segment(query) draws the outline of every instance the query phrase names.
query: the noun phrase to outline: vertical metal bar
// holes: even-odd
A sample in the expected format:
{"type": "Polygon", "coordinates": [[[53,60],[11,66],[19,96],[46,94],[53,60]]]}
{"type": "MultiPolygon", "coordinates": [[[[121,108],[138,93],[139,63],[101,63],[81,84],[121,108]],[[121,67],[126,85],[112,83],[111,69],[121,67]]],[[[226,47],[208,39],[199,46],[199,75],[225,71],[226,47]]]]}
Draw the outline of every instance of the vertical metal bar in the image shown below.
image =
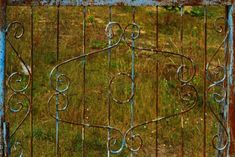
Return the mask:
{"type": "Polygon", "coordinates": [[[5,153],[5,157],[7,157],[11,156],[11,150],[10,146],[11,148],[10,143],[10,136],[9,123],[8,122],[4,122],[3,124],[4,136],[4,142],[5,150],[4,148],[5,153]]]}
{"type": "MultiPolygon", "coordinates": [[[[184,18],[183,16],[184,12],[184,6],[181,6],[181,18],[180,22],[181,20],[180,25],[180,48],[181,54],[184,54],[183,45],[183,34],[184,36],[183,32],[184,18]]],[[[181,156],[183,157],[184,155],[184,118],[182,114],[180,118],[181,118],[181,156]]],[[[183,66],[184,63],[183,58],[181,60],[183,66]]],[[[182,74],[182,78],[184,77],[183,75],[183,71],[182,74]]],[[[181,108],[181,112],[183,111],[181,108]]]]}
{"type": "MultiPolygon", "coordinates": [[[[135,40],[133,39],[134,33],[134,29],[133,27],[132,38],[132,68],[131,72],[132,70],[131,74],[132,80],[135,80],[135,40]]],[[[131,120],[130,118],[131,123],[130,127],[133,127],[134,125],[134,106],[135,104],[134,97],[133,97],[130,103],[131,120]]],[[[135,9],[137,8],[133,7],[132,20],[133,23],[135,23],[135,12],[136,10],[135,9]]],[[[132,81],[132,85],[131,90],[132,90],[132,94],[134,94],[135,86],[135,82],[132,81]]],[[[131,137],[133,137],[133,130],[131,133],[131,137]]],[[[134,157],[132,156],[134,155],[132,151],[131,153],[131,157],[134,157]]]]}
{"type": "Polygon", "coordinates": [[[203,80],[204,78],[203,91],[204,89],[203,98],[203,157],[206,157],[206,118],[207,106],[206,108],[207,104],[207,76],[206,78],[207,72],[206,68],[207,64],[207,6],[204,6],[204,73],[203,80]]]}
{"type": "MultiPolygon", "coordinates": [[[[108,52],[108,63],[109,69],[110,71],[111,57],[111,49],[109,49],[108,52]]],[[[113,21],[112,20],[112,6],[109,6],[109,22],[113,21]]],[[[112,42],[110,38],[109,37],[108,44],[109,42],[109,46],[110,46],[112,42]]],[[[108,32],[111,33],[113,32],[108,32]]],[[[110,29],[110,31],[111,31],[111,30],[110,29]]]]}
{"type": "Polygon", "coordinates": [[[3,122],[5,121],[4,118],[4,105],[5,87],[5,76],[4,78],[5,72],[5,61],[6,43],[6,34],[5,30],[6,20],[6,0],[0,0],[0,156],[4,156],[4,146],[3,129],[3,122]]]}
{"type": "MultiPolygon", "coordinates": [[[[224,43],[224,54],[225,58],[224,62],[225,68],[224,66],[224,71],[226,79],[224,80],[223,85],[226,90],[226,94],[224,102],[222,106],[221,104],[220,111],[221,116],[220,114],[221,120],[222,118],[224,122],[223,122],[225,126],[226,121],[228,120],[227,115],[228,101],[229,103],[228,98],[229,90],[228,81],[229,83],[228,77],[229,79],[228,74],[229,69],[228,66],[228,58],[229,44],[227,39],[224,43]]],[[[220,126],[219,124],[217,134],[219,135],[218,142],[218,147],[222,147],[225,140],[224,129],[221,124],[220,126]]],[[[223,33],[226,35],[228,31],[228,26],[227,22],[228,16],[228,6],[225,6],[225,10],[224,8],[225,14],[224,13],[225,23],[225,28],[223,33]]],[[[226,154],[226,153],[229,154],[224,150],[215,150],[215,155],[216,157],[220,157],[226,154]]]]}
{"type": "Polygon", "coordinates": [[[234,43],[235,39],[235,32],[233,26],[234,28],[235,22],[235,18],[233,15],[233,7],[234,6],[230,5],[228,7],[228,22],[229,38],[228,42],[229,46],[229,55],[230,61],[229,60],[228,82],[228,92],[227,90],[229,97],[229,108],[228,117],[230,126],[229,127],[229,136],[230,134],[229,141],[230,139],[229,144],[228,153],[231,157],[235,156],[235,93],[234,82],[235,72],[234,55],[234,51],[235,47],[234,43]]]}
{"type": "MultiPolygon", "coordinates": [[[[156,90],[156,111],[155,116],[158,117],[159,111],[159,61],[157,61],[156,66],[156,88],[155,86],[156,90]]],[[[159,23],[158,19],[159,21],[158,12],[158,6],[156,6],[156,41],[155,45],[157,50],[159,47],[158,43],[159,41],[159,23]]],[[[158,128],[158,122],[156,122],[156,136],[155,134],[156,138],[155,136],[156,140],[156,157],[158,157],[158,133],[159,135],[158,128]]]]}
{"type": "MultiPolygon", "coordinates": [[[[56,157],[59,157],[59,98],[57,94],[56,99],[56,157]]],[[[60,5],[58,2],[57,7],[57,32],[56,47],[56,54],[57,52],[56,57],[57,57],[56,59],[58,63],[59,60],[59,39],[60,33],[59,35],[60,31],[60,5]]],[[[59,82],[57,81],[59,81],[58,76],[58,70],[57,68],[57,72],[56,76],[57,74],[56,82],[57,82],[56,86],[58,86],[59,82]]]]}
{"type": "MultiPolygon", "coordinates": [[[[86,65],[84,60],[83,65],[83,101],[82,99],[83,103],[83,110],[82,117],[83,115],[82,122],[85,123],[86,113],[86,102],[85,98],[86,90],[86,65]]],[[[86,6],[83,6],[83,54],[87,53],[86,52],[86,6]]],[[[84,157],[85,153],[85,128],[83,125],[82,130],[82,157],[84,157]]]]}
{"type": "MultiPolygon", "coordinates": [[[[110,126],[110,120],[111,114],[110,107],[111,103],[110,92],[108,95],[108,107],[107,105],[108,111],[108,126],[110,126]]],[[[110,139],[110,130],[108,130],[107,149],[107,157],[110,157],[110,141],[109,143],[110,139]]],[[[111,61],[111,49],[109,49],[108,52],[108,72],[110,75],[111,61]]],[[[113,21],[112,20],[112,8],[113,7],[109,6],[109,22],[113,21]]],[[[109,46],[111,46],[112,42],[110,38],[109,37],[108,42],[109,46]]],[[[112,33],[110,29],[109,32],[110,33],[112,33]]]]}
{"type": "MultiPolygon", "coordinates": [[[[159,61],[157,61],[156,66],[156,117],[160,116],[158,115],[159,111],[159,61]]],[[[160,156],[158,154],[158,145],[159,147],[158,140],[158,135],[159,137],[158,132],[159,134],[158,127],[158,122],[156,122],[156,157],[160,156]]]]}
{"type": "MultiPolygon", "coordinates": [[[[228,125],[229,121],[229,113],[228,115],[229,107],[229,85],[228,87],[229,79],[228,74],[229,68],[228,63],[228,59],[229,53],[228,55],[229,49],[229,44],[228,40],[226,40],[224,46],[225,62],[225,72],[226,78],[223,84],[226,90],[226,94],[225,101],[222,107],[221,111],[225,112],[224,113],[224,117],[226,122],[225,121],[225,125],[230,126],[228,125]],[[226,113],[225,111],[226,109],[226,113]],[[226,123],[227,121],[227,125],[226,123]]],[[[229,6],[225,6],[225,28],[224,32],[226,36],[226,34],[228,30],[228,26],[227,22],[229,17],[229,6]]],[[[222,126],[220,126],[219,131],[222,132],[223,132],[222,137],[221,137],[219,142],[220,146],[223,144],[224,138],[224,132],[222,126]]],[[[229,156],[229,152],[230,142],[228,144],[227,151],[227,153],[225,149],[224,154],[228,154],[226,155],[229,156]]],[[[222,154],[219,150],[217,153],[218,155],[222,155],[222,154]]],[[[227,129],[229,135],[229,126],[227,129]]],[[[230,137],[229,138],[230,140],[230,137]]]]}
{"type": "MultiPolygon", "coordinates": [[[[229,48],[229,43],[227,39],[224,43],[224,54],[225,58],[224,63],[224,71],[226,79],[224,80],[223,85],[226,90],[226,94],[224,103],[221,105],[220,110],[220,117],[223,121],[223,125],[227,126],[226,122],[228,121],[227,115],[228,117],[228,109],[229,103],[228,105],[229,99],[228,100],[229,88],[229,79],[228,74],[229,68],[228,64],[229,48]]],[[[218,147],[222,147],[224,145],[224,141],[227,140],[227,136],[225,140],[225,131],[221,124],[220,126],[219,124],[217,133],[219,137],[218,138],[218,144],[217,142],[218,147]]],[[[225,15],[224,13],[225,21],[224,25],[225,23],[224,35],[226,35],[228,31],[228,25],[227,21],[229,13],[227,12],[229,11],[228,6],[225,6],[225,15]]],[[[227,154],[229,153],[225,151],[227,150],[215,150],[216,157],[229,156],[225,154],[227,153],[227,154]]],[[[229,148],[228,146],[227,148],[229,148]]]]}
{"type": "Polygon", "coordinates": [[[34,13],[34,9],[32,5],[31,7],[31,60],[30,64],[31,70],[31,78],[30,76],[31,82],[30,97],[30,133],[31,131],[30,138],[30,156],[33,157],[33,61],[34,63],[33,57],[34,45],[33,40],[34,36],[33,32],[34,28],[34,19],[33,21],[34,13]]]}

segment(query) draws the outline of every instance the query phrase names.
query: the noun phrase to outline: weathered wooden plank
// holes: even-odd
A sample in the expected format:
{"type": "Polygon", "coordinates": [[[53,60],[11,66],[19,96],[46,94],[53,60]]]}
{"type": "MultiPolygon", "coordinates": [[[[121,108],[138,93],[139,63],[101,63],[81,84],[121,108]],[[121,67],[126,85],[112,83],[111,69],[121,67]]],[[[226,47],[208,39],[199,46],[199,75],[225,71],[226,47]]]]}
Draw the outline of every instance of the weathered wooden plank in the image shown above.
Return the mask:
{"type": "MultiPolygon", "coordinates": [[[[84,6],[82,5],[89,6],[95,6],[114,5],[118,5],[137,6],[158,6],[177,5],[229,5],[234,4],[234,0],[64,0],[60,0],[60,5],[65,6],[84,6]]],[[[51,5],[49,6],[57,5],[59,4],[59,0],[31,0],[8,0],[8,5],[51,5]]]]}

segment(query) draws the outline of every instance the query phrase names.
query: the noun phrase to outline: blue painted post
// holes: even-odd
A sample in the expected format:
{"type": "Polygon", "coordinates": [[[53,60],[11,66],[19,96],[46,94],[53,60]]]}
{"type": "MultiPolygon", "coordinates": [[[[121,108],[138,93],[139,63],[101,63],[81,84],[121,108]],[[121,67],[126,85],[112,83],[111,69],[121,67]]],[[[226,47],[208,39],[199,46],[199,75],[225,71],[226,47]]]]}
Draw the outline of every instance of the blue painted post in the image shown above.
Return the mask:
{"type": "Polygon", "coordinates": [[[6,34],[5,30],[6,18],[6,0],[0,0],[0,127],[0,156],[4,156],[4,144],[3,131],[4,113],[4,88],[5,80],[4,82],[5,64],[5,59],[6,41],[6,34]]]}
{"type": "Polygon", "coordinates": [[[234,80],[235,74],[234,53],[234,47],[235,45],[233,43],[235,39],[234,32],[234,23],[235,21],[233,15],[233,7],[231,4],[228,8],[228,20],[229,38],[229,55],[230,60],[229,62],[228,81],[228,86],[229,104],[229,110],[228,114],[229,126],[229,133],[230,137],[229,140],[230,140],[228,153],[231,157],[235,155],[235,147],[234,143],[235,133],[235,90],[234,86],[235,84],[234,80]]]}

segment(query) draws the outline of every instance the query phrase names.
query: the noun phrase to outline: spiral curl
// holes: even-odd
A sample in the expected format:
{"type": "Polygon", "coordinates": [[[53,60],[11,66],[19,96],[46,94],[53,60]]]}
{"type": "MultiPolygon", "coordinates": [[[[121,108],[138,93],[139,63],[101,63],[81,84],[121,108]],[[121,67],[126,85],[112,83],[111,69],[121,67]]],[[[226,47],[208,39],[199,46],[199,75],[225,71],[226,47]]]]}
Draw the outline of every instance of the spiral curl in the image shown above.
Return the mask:
{"type": "Polygon", "coordinates": [[[109,147],[108,147],[111,153],[113,154],[117,154],[121,153],[125,146],[125,141],[123,137],[124,136],[122,132],[120,130],[116,129],[111,129],[111,131],[115,131],[118,132],[119,136],[120,134],[121,140],[121,144],[118,149],[115,149],[115,150],[110,147],[114,146],[118,144],[117,143],[118,139],[114,137],[110,137],[108,140],[108,145],[109,147]]]}
{"type": "Polygon", "coordinates": [[[214,30],[218,33],[222,33],[224,30],[224,25],[219,25],[218,22],[219,20],[223,20],[226,24],[227,23],[227,19],[226,21],[225,17],[219,17],[217,18],[216,18],[213,24],[214,30]]]}
{"type": "Polygon", "coordinates": [[[23,118],[12,132],[11,134],[11,138],[13,136],[23,123],[25,121],[29,114],[31,109],[30,108],[29,103],[30,105],[30,99],[26,94],[22,93],[13,93],[9,98],[7,102],[7,107],[10,111],[10,112],[14,113],[18,113],[22,111],[24,107],[26,112],[23,118]],[[16,102],[15,107],[13,107],[13,103],[12,103],[14,99],[19,101],[16,102]],[[19,98],[20,96],[22,100],[21,101],[18,99],[16,98],[19,98]],[[24,102],[25,101],[27,102],[24,102]]]}
{"type": "Polygon", "coordinates": [[[19,141],[15,142],[14,141],[13,147],[12,145],[13,151],[17,151],[19,149],[20,150],[19,157],[23,157],[24,155],[23,150],[24,150],[22,145],[21,142],[17,142],[19,141]]]}
{"type": "Polygon", "coordinates": [[[126,41],[126,39],[133,40],[137,40],[135,39],[139,38],[140,34],[140,29],[139,25],[135,23],[130,23],[132,24],[128,24],[124,29],[124,41],[126,41]],[[131,26],[132,31],[131,36],[127,36],[128,34],[127,35],[127,30],[130,29],[131,26]],[[137,32],[134,31],[136,28],[137,32]]]}
{"type": "Polygon", "coordinates": [[[8,87],[14,92],[18,93],[23,92],[27,89],[28,89],[29,86],[31,81],[29,80],[31,79],[28,79],[27,84],[20,88],[14,87],[15,82],[16,84],[20,84],[23,83],[23,77],[24,77],[22,73],[16,72],[15,72],[13,73],[8,77],[7,82],[8,87]]]}
{"type": "Polygon", "coordinates": [[[137,128],[148,125],[154,123],[169,119],[175,117],[180,116],[178,115],[183,115],[187,113],[193,109],[196,105],[198,100],[198,93],[196,89],[193,85],[189,84],[183,84],[180,89],[181,89],[183,92],[186,88],[188,92],[189,93],[181,95],[181,99],[184,101],[188,101],[190,105],[185,109],[180,112],[170,115],[162,117],[157,118],[150,121],[145,122],[141,124],[136,125],[127,130],[124,135],[124,138],[126,142],[126,147],[131,151],[135,152],[139,151],[142,147],[143,145],[143,141],[140,135],[138,134],[133,134],[133,131],[137,128]],[[134,148],[133,147],[128,141],[127,143],[129,135],[130,136],[136,140],[138,139],[139,140],[138,147],[134,148]]]}
{"type": "MultiPolygon", "coordinates": [[[[17,113],[22,112],[24,108],[26,112],[22,120],[21,119],[19,123],[11,132],[11,137],[15,135],[16,132],[21,126],[29,115],[29,114],[31,110],[30,105],[30,101],[29,97],[25,94],[26,89],[27,90],[30,85],[32,75],[30,70],[22,58],[20,54],[13,45],[10,40],[8,36],[7,35],[7,41],[12,49],[16,56],[25,68],[26,69],[28,74],[26,83],[24,83],[24,77],[22,73],[18,72],[13,72],[7,79],[7,85],[13,93],[9,97],[7,101],[7,107],[11,113],[17,113]],[[19,87],[15,86],[13,86],[17,84],[19,85],[23,85],[19,87]],[[12,101],[17,100],[16,103],[12,101]]],[[[6,34],[9,35],[8,33],[11,31],[14,31],[14,37],[15,39],[19,39],[23,37],[24,33],[24,27],[22,23],[17,21],[11,22],[13,23],[8,24],[5,30],[6,34]]]]}
{"type": "MultiPolygon", "coordinates": [[[[226,51],[225,56],[225,65],[223,66],[220,65],[215,67],[216,68],[211,68],[212,61],[214,60],[215,56],[217,56],[221,48],[225,43],[228,39],[228,37],[229,31],[227,31],[224,38],[219,47],[218,47],[209,61],[206,68],[207,78],[208,82],[209,80],[211,84],[209,86],[207,90],[208,92],[212,91],[217,88],[218,90],[219,88],[220,93],[216,92],[212,92],[211,95],[211,99],[215,101],[216,103],[220,105],[224,105],[227,96],[227,92],[223,84],[226,79],[226,67],[228,60],[228,54],[226,51]],[[218,75],[222,76],[222,77],[215,79],[218,75]]],[[[222,120],[215,112],[212,106],[211,102],[208,101],[207,104],[213,115],[217,121],[224,131],[226,136],[222,146],[217,146],[218,144],[217,139],[221,138],[221,137],[218,133],[212,137],[212,145],[215,150],[219,151],[223,151],[227,148],[228,144],[228,139],[229,137],[227,129],[223,122],[223,118],[222,120]]],[[[220,20],[224,19],[226,23],[226,19],[224,17],[220,17],[216,19],[214,23],[214,28],[216,32],[221,33],[225,30],[224,29],[222,25],[217,25],[217,22],[220,20]]]]}
{"type": "Polygon", "coordinates": [[[178,80],[182,83],[186,84],[193,80],[193,79],[195,76],[196,72],[196,68],[194,62],[190,60],[190,61],[192,68],[191,67],[192,72],[190,72],[190,68],[186,65],[180,65],[180,66],[177,70],[177,72],[178,80]],[[190,74],[188,76],[190,77],[186,77],[184,76],[183,78],[183,73],[184,75],[186,70],[186,73],[190,74]],[[188,67],[187,70],[186,69],[185,71],[186,67],[188,67]]]}
{"type": "Polygon", "coordinates": [[[138,134],[132,134],[131,137],[126,139],[126,147],[132,152],[138,152],[143,146],[143,141],[142,137],[138,134]],[[137,140],[138,141],[137,145],[138,144],[135,148],[133,144],[133,142],[134,144],[137,140]],[[127,141],[131,141],[131,145],[129,142],[127,141]]]}
{"type": "Polygon", "coordinates": [[[24,27],[22,23],[17,21],[15,21],[11,23],[7,25],[7,26],[5,30],[6,34],[7,33],[12,29],[13,29],[13,26],[16,26],[14,34],[15,39],[20,39],[24,34],[24,27]]]}
{"type": "MultiPolygon", "coordinates": [[[[120,148],[116,150],[112,150],[109,146],[110,153],[116,154],[120,153],[126,146],[130,151],[135,152],[139,151],[143,145],[143,140],[139,134],[133,134],[135,129],[141,126],[146,125],[171,118],[177,116],[182,115],[191,110],[195,107],[198,99],[198,95],[197,91],[194,86],[189,83],[194,78],[196,71],[194,63],[189,57],[177,53],[171,52],[155,49],[144,48],[138,47],[134,47],[127,41],[132,40],[136,40],[140,35],[140,27],[136,23],[128,24],[123,30],[119,23],[115,22],[109,22],[105,29],[105,33],[108,39],[114,39],[115,34],[114,31],[114,26],[117,26],[121,32],[117,41],[112,43],[111,45],[107,47],[100,50],[95,51],[69,59],[58,64],[53,68],[50,74],[50,83],[55,92],[48,100],[48,111],[51,117],[57,120],[65,123],[87,127],[101,128],[111,130],[117,130],[122,137],[120,148]],[[192,70],[186,71],[192,75],[186,78],[181,77],[183,72],[186,67],[189,69],[190,66],[182,65],[177,69],[178,79],[183,85],[180,90],[188,89],[187,93],[181,95],[182,100],[190,102],[190,106],[178,113],[172,115],[168,115],[164,117],[160,117],[134,126],[128,129],[124,134],[118,129],[116,129],[110,126],[74,122],[66,120],[60,118],[55,116],[51,111],[51,101],[54,96],[59,97],[62,95],[64,101],[63,106],[59,111],[65,111],[68,107],[67,95],[65,93],[69,88],[70,83],[68,83],[70,79],[64,74],[58,74],[59,68],[65,64],[75,61],[79,60],[81,61],[89,57],[95,56],[100,53],[116,47],[120,44],[121,41],[124,41],[129,47],[134,49],[146,51],[153,52],[153,55],[158,54],[169,55],[177,57],[181,59],[185,59],[190,62],[192,70]],[[58,76],[61,76],[63,82],[67,82],[65,86],[66,88],[61,89],[55,88],[58,81],[58,76]],[[128,29],[137,30],[137,32],[132,32],[132,36],[128,36],[128,29]],[[135,145],[130,144],[130,140],[136,143],[135,145]],[[56,77],[56,79],[52,78],[56,77]]],[[[133,93],[127,100],[121,101],[113,97],[111,98],[116,102],[121,103],[125,103],[129,102],[134,97],[133,93]]],[[[111,137],[108,141],[108,145],[112,144],[116,145],[117,138],[111,137]]],[[[112,95],[111,85],[116,76],[114,76],[109,83],[109,91],[111,95],[112,95]]],[[[134,81],[128,74],[120,73],[117,75],[126,75],[131,78],[132,83],[134,81]]]]}
{"type": "MultiPolygon", "coordinates": [[[[60,97],[63,99],[63,103],[62,107],[60,107],[56,110],[59,111],[65,111],[68,107],[68,103],[69,105],[68,100],[68,96],[64,93],[57,93],[53,94],[49,99],[48,102],[48,111],[50,115],[54,115],[53,114],[51,111],[51,105],[50,107],[52,99],[55,98],[58,100],[60,97]]],[[[59,106],[62,104],[59,104],[61,102],[57,101],[58,104],[57,105],[59,106]]]]}
{"type": "Polygon", "coordinates": [[[109,91],[110,95],[113,100],[114,101],[119,104],[125,104],[130,102],[133,98],[135,94],[135,91],[131,93],[131,95],[125,100],[121,100],[117,98],[114,97],[113,94],[111,85],[113,84],[115,79],[120,76],[125,76],[129,78],[127,79],[130,79],[133,84],[134,81],[131,76],[130,74],[121,72],[121,73],[116,74],[115,76],[111,78],[111,80],[109,82],[109,91]]]}
{"type": "Polygon", "coordinates": [[[51,87],[57,92],[62,93],[66,92],[69,88],[71,83],[70,78],[64,74],[55,74],[57,75],[56,78],[56,82],[54,85],[51,81],[51,87]]]}

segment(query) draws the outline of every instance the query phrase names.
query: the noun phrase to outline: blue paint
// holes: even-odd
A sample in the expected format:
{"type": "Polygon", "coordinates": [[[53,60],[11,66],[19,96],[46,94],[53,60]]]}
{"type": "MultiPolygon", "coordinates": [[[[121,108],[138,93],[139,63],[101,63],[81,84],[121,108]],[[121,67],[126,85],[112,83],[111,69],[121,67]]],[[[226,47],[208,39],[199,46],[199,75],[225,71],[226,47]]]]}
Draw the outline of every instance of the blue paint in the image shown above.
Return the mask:
{"type": "MultiPolygon", "coordinates": [[[[227,103],[228,101],[229,102],[230,94],[230,88],[232,84],[233,86],[233,72],[234,58],[233,41],[233,6],[231,5],[229,6],[228,7],[228,26],[229,34],[228,39],[229,49],[229,53],[228,51],[230,58],[230,60],[228,72],[228,85],[227,90],[228,94],[228,98],[227,103]]],[[[229,153],[230,143],[231,142],[230,139],[230,128],[228,128],[228,136],[229,134],[228,143],[227,156],[229,157],[229,153]]],[[[225,112],[224,114],[226,118],[230,117],[228,115],[229,106],[230,104],[228,103],[227,104],[225,107],[224,112],[225,112]]],[[[234,105],[235,104],[231,104],[232,105],[234,105]]]]}
{"type": "Polygon", "coordinates": [[[233,83],[233,76],[232,78],[233,70],[233,66],[234,62],[233,55],[234,57],[233,42],[233,17],[232,15],[233,11],[233,7],[231,4],[228,8],[228,20],[229,36],[229,50],[230,58],[229,73],[229,85],[232,85],[233,83]]]}
{"type": "Polygon", "coordinates": [[[4,30],[1,30],[0,33],[0,117],[3,117],[4,113],[3,111],[4,101],[4,81],[5,65],[5,58],[6,42],[6,34],[4,30]]]}
{"type": "MultiPolygon", "coordinates": [[[[131,75],[132,79],[132,86],[131,88],[132,92],[132,96],[134,94],[135,88],[135,81],[134,83],[135,77],[135,39],[134,28],[133,26],[132,41],[132,68],[131,72],[132,71],[131,75]]],[[[135,102],[134,97],[133,97],[130,103],[130,110],[131,114],[130,117],[131,115],[130,126],[131,128],[134,127],[134,108],[135,102]]],[[[131,131],[131,138],[134,134],[133,131],[131,131]]],[[[133,157],[133,152],[131,152],[131,157],[133,157]]]]}
{"type": "Polygon", "coordinates": [[[4,150],[8,151],[5,153],[8,153],[6,154],[10,156],[11,152],[11,146],[9,141],[10,141],[9,137],[10,139],[9,135],[10,137],[9,132],[9,123],[7,122],[3,122],[3,132],[4,142],[4,146],[7,148],[4,150]]]}

